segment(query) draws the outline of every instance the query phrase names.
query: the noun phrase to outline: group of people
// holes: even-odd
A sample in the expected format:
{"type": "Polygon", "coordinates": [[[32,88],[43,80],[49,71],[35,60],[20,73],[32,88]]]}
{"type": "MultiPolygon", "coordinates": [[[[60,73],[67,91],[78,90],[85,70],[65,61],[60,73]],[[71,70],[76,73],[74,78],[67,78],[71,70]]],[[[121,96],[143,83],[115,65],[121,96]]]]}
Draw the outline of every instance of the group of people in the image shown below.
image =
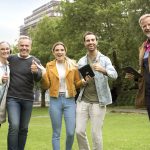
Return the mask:
{"type": "Polygon", "coordinates": [[[53,61],[47,63],[46,68],[46,72],[43,76],[42,81],[42,87],[45,89],[49,89],[50,98],[50,102],[49,111],[53,129],[52,144],[54,150],[60,150],[60,137],[62,122],[62,116],[64,115],[65,124],[66,128],[66,150],[71,150],[73,145],[74,137],[74,133],[76,132],[78,144],[80,150],[90,150],[90,149],[86,134],[86,129],[87,121],[91,118],[93,146],[93,149],[97,150],[101,150],[103,146],[102,141],[102,128],[106,110],[106,105],[112,102],[110,90],[108,84],[108,77],[116,79],[117,77],[117,73],[111,62],[109,58],[100,53],[97,48],[97,38],[95,34],[91,32],[86,32],[84,36],[84,44],[87,50],[87,54],[79,60],[78,64],[66,56],[67,49],[63,43],[59,42],[55,43],[52,48],[52,52],[55,57],[53,61]],[[93,69],[95,75],[94,79],[87,75],[85,80],[80,78],[80,75],[78,69],[82,67],[87,64],[91,64],[90,65],[93,69]],[[80,93],[77,100],[77,104],[75,104],[76,89],[80,89],[80,93]]]}
{"type": "Polygon", "coordinates": [[[9,127],[7,139],[8,150],[23,150],[25,145],[28,131],[28,127],[31,115],[34,97],[33,99],[33,92],[34,82],[36,81],[40,81],[42,77],[42,73],[40,69],[38,69],[35,63],[35,61],[40,64],[40,61],[36,58],[30,55],[32,40],[27,36],[21,36],[18,41],[18,45],[17,45],[19,53],[14,55],[10,55],[11,49],[9,43],[5,42],[6,41],[0,42],[0,73],[1,71],[0,78],[0,124],[2,124],[6,119],[6,110],[7,108],[9,127]]]}
{"type": "MultiPolygon", "coordinates": [[[[71,150],[74,140],[74,135],[76,132],[78,145],[80,150],[90,150],[88,139],[86,133],[86,126],[89,119],[91,123],[91,130],[93,146],[93,150],[103,150],[102,127],[106,112],[106,106],[112,103],[111,93],[108,82],[108,78],[116,79],[118,75],[109,58],[101,53],[97,48],[98,43],[96,35],[92,32],[86,32],[83,37],[84,44],[87,51],[86,55],[81,58],[77,63],[73,60],[67,57],[67,48],[62,42],[58,42],[53,45],[52,50],[55,59],[47,63],[45,68],[43,67],[38,59],[30,54],[31,50],[32,40],[27,36],[21,36],[18,41],[18,48],[19,52],[18,54],[10,55],[11,51],[9,43],[5,42],[0,42],[0,125],[6,121],[6,111],[7,109],[9,127],[8,131],[7,144],[8,150],[24,150],[26,142],[28,130],[28,127],[31,116],[33,104],[33,88],[35,82],[41,81],[42,88],[49,91],[50,100],[49,107],[49,113],[52,125],[53,132],[52,135],[52,142],[53,150],[61,150],[60,145],[60,138],[62,123],[62,117],[64,116],[66,131],[66,150],[71,150]],[[95,75],[93,78],[87,75],[84,79],[79,72],[80,68],[87,64],[90,65],[95,75]],[[80,92],[77,99],[77,103],[75,103],[75,98],[78,88],[80,92]]],[[[141,56],[141,67],[146,67],[145,77],[146,81],[145,85],[146,89],[145,95],[147,100],[150,99],[149,73],[148,67],[150,63],[149,61],[143,61],[147,55],[149,40],[147,40],[144,46],[143,59],[141,56]]],[[[140,25],[144,32],[150,40],[150,13],[140,18],[140,25]]]]}

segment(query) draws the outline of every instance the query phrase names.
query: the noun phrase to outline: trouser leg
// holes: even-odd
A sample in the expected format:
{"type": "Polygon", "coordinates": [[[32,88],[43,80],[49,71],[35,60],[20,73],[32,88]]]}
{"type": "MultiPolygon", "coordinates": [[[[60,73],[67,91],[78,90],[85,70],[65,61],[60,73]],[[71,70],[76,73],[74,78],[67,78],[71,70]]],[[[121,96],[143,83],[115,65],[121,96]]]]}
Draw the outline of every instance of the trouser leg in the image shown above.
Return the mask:
{"type": "Polygon", "coordinates": [[[64,98],[64,116],[66,128],[66,150],[72,150],[72,147],[74,139],[75,125],[75,121],[76,117],[75,119],[76,113],[76,106],[74,98],[72,98],[68,99],[64,98]]]}
{"type": "Polygon", "coordinates": [[[76,117],[76,133],[79,149],[80,150],[90,150],[90,148],[86,133],[86,130],[87,122],[89,118],[89,103],[86,103],[83,101],[79,102],[77,102],[76,117]]]}
{"type": "Polygon", "coordinates": [[[103,144],[102,131],[103,123],[106,111],[106,107],[102,107],[98,104],[91,104],[90,109],[90,116],[91,124],[92,132],[92,136],[93,150],[103,150],[103,144]]]}

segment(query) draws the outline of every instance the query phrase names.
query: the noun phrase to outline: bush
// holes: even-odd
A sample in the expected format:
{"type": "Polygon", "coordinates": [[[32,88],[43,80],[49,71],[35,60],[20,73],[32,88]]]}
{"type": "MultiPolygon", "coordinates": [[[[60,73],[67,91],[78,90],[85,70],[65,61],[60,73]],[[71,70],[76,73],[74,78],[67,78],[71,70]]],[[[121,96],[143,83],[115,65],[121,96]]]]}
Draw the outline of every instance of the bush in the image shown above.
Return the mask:
{"type": "Polygon", "coordinates": [[[115,104],[115,105],[120,106],[134,106],[135,104],[135,98],[137,90],[135,89],[131,89],[133,90],[124,90],[118,95],[117,100],[115,104]]]}

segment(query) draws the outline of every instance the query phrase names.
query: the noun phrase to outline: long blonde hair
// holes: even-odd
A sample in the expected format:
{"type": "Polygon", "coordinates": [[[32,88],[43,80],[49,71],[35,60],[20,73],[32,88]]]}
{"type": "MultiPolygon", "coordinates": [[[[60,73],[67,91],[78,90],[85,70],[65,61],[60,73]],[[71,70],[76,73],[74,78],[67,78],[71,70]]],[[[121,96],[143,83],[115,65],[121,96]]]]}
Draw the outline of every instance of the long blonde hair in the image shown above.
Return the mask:
{"type": "MultiPolygon", "coordinates": [[[[71,70],[77,68],[77,64],[75,60],[68,58],[70,57],[65,56],[65,62],[69,70],[70,69],[71,70]]],[[[57,42],[53,45],[52,50],[53,53],[54,51],[56,46],[58,45],[62,45],[64,48],[67,54],[67,49],[63,42],[57,42]]]]}

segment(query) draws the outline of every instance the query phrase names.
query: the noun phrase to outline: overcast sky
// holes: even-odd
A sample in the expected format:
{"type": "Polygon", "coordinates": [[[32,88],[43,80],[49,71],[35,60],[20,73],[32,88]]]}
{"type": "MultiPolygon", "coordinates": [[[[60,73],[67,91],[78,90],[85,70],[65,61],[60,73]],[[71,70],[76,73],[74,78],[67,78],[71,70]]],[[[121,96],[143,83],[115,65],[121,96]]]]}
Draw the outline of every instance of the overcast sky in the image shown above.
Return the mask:
{"type": "Polygon", "coordinates": [[[13,44],[18,37],[19,36],[19,32],[20,26],[24,24],[24,18],[32,14],[32,11],[37,8],[50,1],[51,0],[3,0],[1,1],[0,2],[0,41],[7,41],[11,44],[13,44]]]}

